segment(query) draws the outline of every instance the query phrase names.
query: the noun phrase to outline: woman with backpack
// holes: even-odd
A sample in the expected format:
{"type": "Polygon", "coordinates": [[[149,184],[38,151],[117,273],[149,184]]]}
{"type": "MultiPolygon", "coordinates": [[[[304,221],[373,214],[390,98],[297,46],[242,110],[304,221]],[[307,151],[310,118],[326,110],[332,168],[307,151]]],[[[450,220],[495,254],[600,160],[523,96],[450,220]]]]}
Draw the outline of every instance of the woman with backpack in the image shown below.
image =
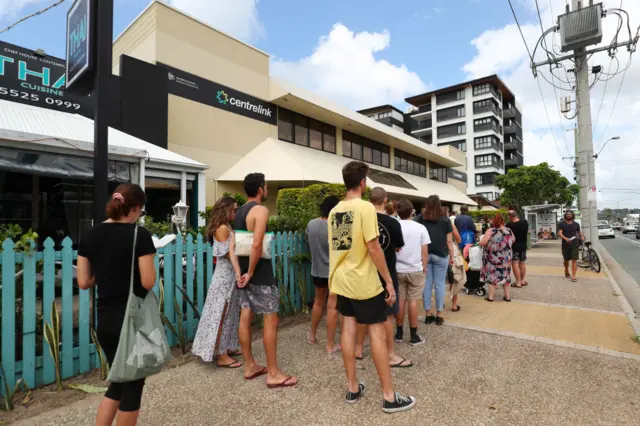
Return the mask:
{"type": "Polygon", "coordinates": [[[421,222],[427,229],[432,243],[428,244],[428,261],[426,283],[423,293],[423,302],[426,313],[425,324],[431,324],[442,325],[444,321],[442,314],[444,310],[445,298],[445,284],[449,267],[453,264],[454,258],[453,228],[450,220],[447,216],[443,215],[439,197],[433,194],[426,201],[421,222]],[[431,295],[435,288],[436,310],[435,315],[432,310],[431,295]]]}
{"type": "Polygon", "coordinates": [[[489,284],[489,294],[486,298],[486,300],[493,303],[496,286],[503,285],[504,293],[503,301],[511,302],[510,292],[511,276],[512,246],[515,238],[511,230],[505,226],[505,218],[500,214],[496,214],[493,220],[491,228],[486,231],[478,245],[485,247],[483,258],[483,266],[481,272],[481,281],[489,284]]]}

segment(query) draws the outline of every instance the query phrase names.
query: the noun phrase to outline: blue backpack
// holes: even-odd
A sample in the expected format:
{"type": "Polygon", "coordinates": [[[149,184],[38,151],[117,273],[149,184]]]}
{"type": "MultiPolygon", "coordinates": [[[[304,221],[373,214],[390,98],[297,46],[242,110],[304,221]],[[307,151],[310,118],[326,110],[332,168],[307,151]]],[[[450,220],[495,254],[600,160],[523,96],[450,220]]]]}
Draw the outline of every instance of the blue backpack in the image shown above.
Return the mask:
{"type": "Polygon", "coordinates": [[[475,243],[475,234],[473,230],[466,229],[460,232],[461,239],[460,246],[463,250],[466,245],[475,243]]]}

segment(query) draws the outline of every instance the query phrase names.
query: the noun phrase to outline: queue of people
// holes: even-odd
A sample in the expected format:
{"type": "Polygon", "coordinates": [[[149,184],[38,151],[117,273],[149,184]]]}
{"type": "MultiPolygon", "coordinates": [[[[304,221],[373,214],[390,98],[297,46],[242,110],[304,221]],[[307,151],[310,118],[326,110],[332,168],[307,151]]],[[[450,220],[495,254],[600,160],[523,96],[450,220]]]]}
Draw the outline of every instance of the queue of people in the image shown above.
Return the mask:
{"type": "MultiPolygon", "coordinates": [[[[373,188],[369,202],[362,199],[367,183],[369,168],[365,163],[353,161],[344,166],[342,173],[347,192],[345,198],[329,197],[322,202],[320,216],[309,222],[306,232],[312,257],[312,275],[315,293],[308,344],[316,344],[318,327],[326,309],[327,336],[326,351],[330,356],[341,352],[347,378],[346,403],[355,403],[363,396],[366,386],[357,380],[356,361],[362,359],[365,336],[369,336],[372,355],[382,388],[382,410],[388,413],[405,411],[416,405],[416,398],[395,392],[390,368],[410,368],[414,363],[397,353],[396,345],[405,341],[404,326],[406,313],[409,321],[409,344],[416,346],[426,342],[419,334],[417,303],[421,298],[426,312],[425,324],[444,324],[445,290],[448,281],[452,299],[451,312],[461,311],[456,297],[466,279],[464,248],[476,242],[476,226],[464,205],[458,215],[450,215],[435,195],[429,197],[422,212],[417,215],[411,202],[405,198],[391,203],[384,188],[373,188]],[[342,316],[339,344],[336,340],[339,316],[342,316]]],[[[297,378],[282,371],[277,364],[277,331],[280,296],[271,262],[263,252],[269,212],[263,204],[269,194],[264,174],[254,173],[245,176],[244,187],[248,200],[241,208],[233,197],[223,197],[214,204],[206,234],[217,262],[191,351],[205,362],[215,362],[219,368],[243,368],[245,381],[264,377],[268,389],[297,386],[297,378]],[[254,312],[264,316],[263,344],[266,356],[266,367],[258,364],[252,354],[251,326],[254,312]]],[[[146,202],[144,191],[135,184],[123,184],[116,189],[107,207],[107,221],[92,228],[82,242],[78,252],[78,284],[83,290],[98,285],[98,337],[110,364],[115,360],[131,292],[142,299],[155,283],[154,246],[149,233],[137,224],[146,202]]],[[[527,222],[510,211],[510,223],[506,225],[503,217],[497,214],[478,242],[484,249],[484,262],[480,278],[489,285],[488,301],[493,302],[497,286],[504,287],[504,301],[510,301],[511,274],[513,269],[516,287],[526,286],[526,248],[527,222]]],[[[145,381],[144,377],[127,382],[111,383],[98,410],[96,424],[136,424],[145,381]]],[[[563,250],[566,268],[575,255],[570,243],[579,230],[569,221],[558,234],[568,245],[563,250]]]]}

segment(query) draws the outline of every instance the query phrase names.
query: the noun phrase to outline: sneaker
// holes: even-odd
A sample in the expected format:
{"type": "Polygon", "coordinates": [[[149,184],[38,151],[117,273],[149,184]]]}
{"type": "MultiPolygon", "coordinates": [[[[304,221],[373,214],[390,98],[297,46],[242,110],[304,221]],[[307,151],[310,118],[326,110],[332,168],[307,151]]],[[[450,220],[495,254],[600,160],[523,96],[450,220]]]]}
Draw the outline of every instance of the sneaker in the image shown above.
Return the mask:
{"type": "Polygon", "coordinates": [[[402,343],[403,339],[403,330],[401,329],[399,330],[397,330],[395,337],[395,342],[398,343],[402,343]]]}
{"type": "Polygon", "coordinates": [[[390,402],[384,399],[382,409],[386,413],[394,413],[399,412],[406,411],[414,407],[416,403],[415,397],[411,396],[405,397],[396,392],[394,401],[390,402]]]}
{"type": "Polygon", "coordinates": [[[435,321],[436,325],[438,325],[439,326],[444,324],[444,318],[442,317],[436,317],[435,321]]]}
{"type": "Polygon", "coordinates": [[[425,339],[424,339],[420,336],[416,334],[416,335],[411,337],[410,342],[411,345],[413,346],[417,346],[421,345],[425,343],[425,339]]]}
{"type": "Polygon", "coordinates": [[[435,322],[436,320],[436,316],[432,315],[427,315],[425,318],[425,324],[431,324],[435,322]]]}
{"type": "Polygon", "coordinates": [[[348,391],[346,397],[346,402],[350,404],[354,404],[355,403],[362,397],[364,393],[366,388],[364,383],[360,382],[358,385],[359,390],[357,391],[359,392],[352,392],[348,391]]]}

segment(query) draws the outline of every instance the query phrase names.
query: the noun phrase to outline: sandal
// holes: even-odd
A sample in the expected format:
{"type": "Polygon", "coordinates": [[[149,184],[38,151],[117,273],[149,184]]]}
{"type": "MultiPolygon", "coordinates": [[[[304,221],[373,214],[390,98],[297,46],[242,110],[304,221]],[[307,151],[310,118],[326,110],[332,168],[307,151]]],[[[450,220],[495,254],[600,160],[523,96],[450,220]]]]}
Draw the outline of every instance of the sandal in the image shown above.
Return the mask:
{"type": "Polygon", "coordinates": [[[280,383],[272,384],[267,383],[267,388],[271,389],[288,387],[292,387],[297,385],[297,378],[296,381],[292,383],[288,383],[289,381],[293,379],[293,377],[291,376],[287,376],[284,381],[280,383]]]}
{"type": "Polygon", "coordinates": [[[506,297],[507,296],[503,297],[503,300],[507,302],[511,302],[511,298],[507,299],[506,297]]]}
{"type": "Polygon", "coordinates": [[[577,278],[572,278],[571,281],[574,282],[578,282],[577,278]]]}
{"type": "Polygon", "coordinates": [[[457,312],[461,310],[461,306],[459,305],[457,305],[456,308],[452,308],[452,310],[451,308],[452,312],[457,312]]]}
{"type": "Polygon", "coordinates": [[[233,357],[231,358],[236,357],[243,356],[242,351],[240,350],[236,350],[228,354],[228,356],[233,357]]]}
{"type": "Polygon", "coordinates": [[[489,297],[485,297],[485,300],[489,302],[494,302],[494,300],[493,299],[489,299],[489,297]]]}
{"type": "Polygon", "coordinates": [[[234,358],[231,358],[234,360],[230,363],[221,365],[217,364],[216,364],[218,368],[222,368],[235,369],[243,366],[244,365],[234,358]]]}
{"type": "Polygon", "coordinates": [[[516,288],[521,288],[523,287],[522,283],[521,285],[516,285],[514,282],[513,284],[512,282],[511,287],[516,288]]]}
{"type": "Polygon", "coordinates": [[[527,286],[530,284],[526,281],[525,281],[520,285],[523,287],[527,286]]]}
{"type": "Polygon", "coordinates": [[[410,361],[406,359],[402,358],[401,361],[395,364],[390,365],[391,368],[409,368],[413,366],[413,363],[410,361]],[[407,362],[410,364],[402,365],[406,362],[407,362]]]}
{"type": "Polygon", "coordinates": [[[244,379],[247,380],[252,380],[260,376],[267,374],[268,371],[266,367],[263,367],[262,369],[255,372],[251,375],[247,377],[245,375],[244,379]]]}
{"type": "Polygon", "coordinates": [[[565,273],[565,278],[570,279],[571,277],[572,276],[568,273],[565,273]]]}

